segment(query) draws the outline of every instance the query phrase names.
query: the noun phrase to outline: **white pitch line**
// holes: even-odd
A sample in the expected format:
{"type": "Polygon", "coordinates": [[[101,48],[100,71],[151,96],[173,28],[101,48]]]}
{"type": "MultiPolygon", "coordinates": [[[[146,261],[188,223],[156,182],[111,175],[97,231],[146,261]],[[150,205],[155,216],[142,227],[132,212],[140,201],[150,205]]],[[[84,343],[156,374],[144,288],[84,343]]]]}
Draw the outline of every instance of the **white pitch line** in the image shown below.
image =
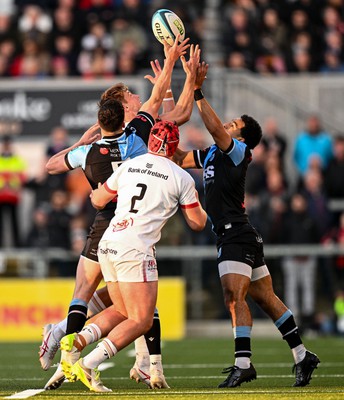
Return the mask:
{"type": "Polygon", "coordinates": [[[29,389],[18,393],[16,393],[10,396],[4,397],[6,399],[25,399],[31,397],[44,391],[46,390],[44,389],[29,389]]]}

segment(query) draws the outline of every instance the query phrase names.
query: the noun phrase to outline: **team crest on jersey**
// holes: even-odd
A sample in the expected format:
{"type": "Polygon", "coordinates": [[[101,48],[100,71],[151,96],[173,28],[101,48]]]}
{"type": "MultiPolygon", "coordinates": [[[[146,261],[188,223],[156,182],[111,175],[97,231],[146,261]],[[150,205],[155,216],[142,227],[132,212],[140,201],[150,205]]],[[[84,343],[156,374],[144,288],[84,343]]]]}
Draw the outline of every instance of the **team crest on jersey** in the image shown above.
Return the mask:
{"type": "Polygon", "coordinates": [[[107,148],[101,147],[100,149],[100,153],[104,155],[108,154],[109,153],[109,149],[107,148]]]}
{"type": "Polygon", "coordinates": [[[113,231],[114,232],[116,232],[124,230],[130,226],[132,226],[134,221],[133,218],[129,218],[112,225],[113,231]]]}

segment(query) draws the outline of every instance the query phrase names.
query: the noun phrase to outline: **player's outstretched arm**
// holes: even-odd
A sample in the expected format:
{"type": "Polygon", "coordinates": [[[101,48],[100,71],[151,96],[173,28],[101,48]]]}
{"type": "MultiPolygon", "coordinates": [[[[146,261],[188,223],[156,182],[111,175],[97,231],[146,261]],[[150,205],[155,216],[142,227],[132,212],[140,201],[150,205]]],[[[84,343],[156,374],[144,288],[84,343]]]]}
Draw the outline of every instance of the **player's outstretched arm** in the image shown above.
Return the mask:
{"type": "Polygon", "coordinates": [[[154,86],[153,87],[151,95],[149,99],[141,106],[140,110],[148,112],[153,118],[157,118],[159,109],[161,105],[167,90],[171,83],[171,78],[173,70],[175,63],[179,58],[185,54],[190,45],[188,44],[189,38],[186,39],[179,44],[179,35],[177,35],[176,39],[172,47],[165,41],[164,45],[164,49],[166,56],[163,69],[154,86]]]}
{"type": "Polygon", "coordinates": [[[201,89],[203,83],[206,78],[207,73],[208,69],[208,64],[202,62],[197,69],[197,73],[195,85],[195,90],[194,95],[195,99],[199,112],[204,124],[209,132],[212,136],[215,142],[220,149],[224,151],[228,149],[231,143],[232,139],[231,135],[226,131],[220,119],[208,102],[204,97],[203,93],[201,89]]]}
{"type": "Polygon", "coordinates": [[[90,144],[100,139],[101,137],[100,133],[96,131],[100,128],[98,123],[96,123],[87,130],[76,143],[69,147],[63,150],[51,157],[48,161],[46,165],[46,169],[48,173],[53,175],[62,173],[70,170],[65,161],[65,155],[70,151],[78,147],[85,145],[90,144]]]}
{"type": "Polygon", "coordinates": [[[187,62],[184,56],[181,57],[183,68],[186,74],[186,77],[184,85],[183,90],[176,104],[175,108],[171,111],[161,116],[162,119],[177,121],[175,122],[179,125],[182,125],[190,119],[193,108],[193,101],[194,89],[196,77],[197,69],[199,64],[201,51],[198,44],[197,46],[191,45],[190,48],[189,59],[187,62]]]}
{"type": "Polygon", "coordinates": [[[171,159],[178,165],[184,169],[191,168],[196,168],[196,165],[193,154],[193,151],[184,151],[178,147],[173,155],[171,159]]]}
{"type": "MultiPolygon", "coordinates": [[[[166,113],[174,109],[175,105],[175,103],[171,86],[169,86],[167,90],[163,99],[162,106],[162,114],[166,113]]],[[[151,67],[154,74],[154,76],[150,75],[145,75],[144,78],[147,79],[154,85],[156,82],[161,73],[162,69],[158,60],[155,60],[150,62],[151,67]]]]}

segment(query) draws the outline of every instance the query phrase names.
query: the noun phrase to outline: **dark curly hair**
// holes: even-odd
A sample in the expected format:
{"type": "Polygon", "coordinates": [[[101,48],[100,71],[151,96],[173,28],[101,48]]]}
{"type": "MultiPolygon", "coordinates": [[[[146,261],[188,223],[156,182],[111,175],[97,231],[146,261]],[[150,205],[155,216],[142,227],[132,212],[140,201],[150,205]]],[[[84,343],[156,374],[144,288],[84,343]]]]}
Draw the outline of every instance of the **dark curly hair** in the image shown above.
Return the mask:
{"type": "Polygon", "coordinates": [[[98,115],[98,119],[100,127],[107,132],[115,132],[120,129],[123,124],[124,120],[124,108],[121,102],[116,100],[107,100],[99,105],[98,115]]]}
{"type": "Polygon", "coordinates": [[[245,125],[241,130],[241,135],[244,139],[246,144],[250,149],[254,149],[260,141],[262,137],[262,131],[261,127],[257,121],[253,118],[252,117],[245,114],[241,116],[241,118],[245,124],[245,125]]]}

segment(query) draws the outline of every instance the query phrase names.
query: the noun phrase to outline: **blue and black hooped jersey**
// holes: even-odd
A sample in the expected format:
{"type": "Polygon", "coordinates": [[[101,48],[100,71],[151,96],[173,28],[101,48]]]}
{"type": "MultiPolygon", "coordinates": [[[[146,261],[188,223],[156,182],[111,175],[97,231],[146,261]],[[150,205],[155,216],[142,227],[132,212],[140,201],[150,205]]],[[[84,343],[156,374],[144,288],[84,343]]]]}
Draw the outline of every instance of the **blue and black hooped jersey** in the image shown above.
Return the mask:
{"type": "Polygon", "coordinates": [[[193,154],[197,168],[203,168],[203,181],[205,193],[206,210],[213,225],[213,229],[215,233],[222,227],[229,223],[244,223],[248,222],[248,217],[245,211],[244,198],[245,200],[245,179],[248,166],[252,158],[251,150],[243,143],[233,138],[232,144],[228,152],[223,152],[215,144],[203,150],[194,150],[193,154]]]}
{"type": "MultiPolygon", "coordinates": [[[[104,183],[112,174],[124,161],[146,153],[148,140],[151,129],[155,122],[152,116],[145,112],[139,112],[137,116],[128,124],[121,135],[104,137],[100,140],[92,144],[78,147],[72,150],[65,155],[65,161],[70,170],[81,167],[92,188],[96,190],[99,182],[104,183]]],[[[110,202],[103,210],[115,209],[117,202],[110,202]]]]}

